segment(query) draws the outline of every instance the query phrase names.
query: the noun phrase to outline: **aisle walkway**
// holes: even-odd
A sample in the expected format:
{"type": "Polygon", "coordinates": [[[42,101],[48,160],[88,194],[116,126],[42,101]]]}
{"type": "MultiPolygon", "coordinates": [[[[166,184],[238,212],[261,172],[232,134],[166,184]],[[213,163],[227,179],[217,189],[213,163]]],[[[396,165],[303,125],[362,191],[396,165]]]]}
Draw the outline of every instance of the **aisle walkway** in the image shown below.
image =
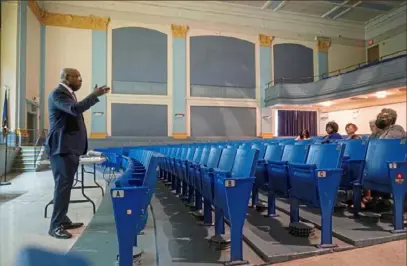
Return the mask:
{"type": "MultiPolygon", "coordinates": [[[[50,171],[35,173],[24,173],[17,176],[12,180],[12,185],[0,187],[0,266],[12,266],[16,252],[22,247],[26,245],[34,245],[52,249],[64,252],[68,252],[86,227],[72,231],[74,238],[67,240],[58,240],[49,236],[48,233],[50,218],[44,218],[44,207],[52,198],[54,185],[52,175],[50,171]]],[[[74,221],[81,221],[87,226],[93,216],[92,211],[92,207],[90,203],[82,203],[78,204],[71,204],[68,215],[74,221]]],[[[95,202],[98,208],[102,198],[101,191],[96,189],[89,189],[86,194],[95,202]]],[[[79,190],[74,190],[72,194],[72,199],[83,199],[79,190]]],[[[48,210],[48,216],[52,215],[52,205],[48,210]]],[[[86,179],[91,180],[91,175],[84,175],[86,179]]],[[[104,184],[102,181],[99,183],[104,184]]]]}

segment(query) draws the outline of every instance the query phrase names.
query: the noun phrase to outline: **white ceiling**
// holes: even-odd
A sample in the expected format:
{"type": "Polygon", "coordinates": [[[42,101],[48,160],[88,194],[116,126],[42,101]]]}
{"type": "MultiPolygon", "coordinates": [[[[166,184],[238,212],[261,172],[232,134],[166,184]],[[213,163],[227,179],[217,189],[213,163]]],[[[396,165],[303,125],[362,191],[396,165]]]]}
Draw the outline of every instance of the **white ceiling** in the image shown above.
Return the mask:
{"type": "Polygon", "coordinates": [[[283,1],[274,0],[270,1],[220,1],[225,2],[235,5],[239,5],[251,8],[256,8],[262,10],[268,10],[272,12],[303,14],[319,17],[331,20],[343,20],[361,23],[365,23],[377,17],[406,4],[407,1],[398,0],[376,1],[344,0],[337,0],[301,1],[291,1],[285,0],[283,1]]]}

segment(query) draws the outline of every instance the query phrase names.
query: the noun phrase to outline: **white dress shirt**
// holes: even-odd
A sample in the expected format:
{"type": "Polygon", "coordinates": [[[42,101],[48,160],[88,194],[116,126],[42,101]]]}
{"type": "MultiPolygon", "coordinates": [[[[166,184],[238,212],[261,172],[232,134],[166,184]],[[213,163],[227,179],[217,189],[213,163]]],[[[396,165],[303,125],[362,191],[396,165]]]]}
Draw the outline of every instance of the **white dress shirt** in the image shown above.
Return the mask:
{"type": "Polygon", "coordinates": [[[63,83],[60,83],[60,85],[61,85],[67,89],[69,93],[73,96],[73,98],[77,101],[76,95],[75,94],[73,90],[67,85],[63,83]]]}

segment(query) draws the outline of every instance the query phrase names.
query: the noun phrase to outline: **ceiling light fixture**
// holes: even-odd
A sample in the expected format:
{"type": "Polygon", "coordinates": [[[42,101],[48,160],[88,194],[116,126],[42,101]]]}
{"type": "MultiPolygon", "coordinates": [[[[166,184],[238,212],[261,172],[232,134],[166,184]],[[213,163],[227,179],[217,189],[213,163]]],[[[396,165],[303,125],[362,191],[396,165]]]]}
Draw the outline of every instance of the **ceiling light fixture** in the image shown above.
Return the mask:
{"type": "Polygon", "coordinates": [[[333,103],[332,101],[328,101],[320,103],[320,105],[327,107],[331,106],[333,103]]]}
{"type": "Polygon", "coordinates": [[[387,92],[385,91],[378,91],[380,92],[376,92],[375,95],[377,98],[385,98],[387,96],[387,92]]]}

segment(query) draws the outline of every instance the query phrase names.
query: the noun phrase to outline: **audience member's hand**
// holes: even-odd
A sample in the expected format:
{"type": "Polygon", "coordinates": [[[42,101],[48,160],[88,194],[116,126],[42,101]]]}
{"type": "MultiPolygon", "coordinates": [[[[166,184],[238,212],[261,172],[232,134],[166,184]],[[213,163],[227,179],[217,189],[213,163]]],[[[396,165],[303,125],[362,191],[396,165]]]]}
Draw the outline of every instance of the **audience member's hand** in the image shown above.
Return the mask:
{"type": "Polygon", "coordinates": [[[96,84],[94,88],[94,92],[93,93],[98,97],[103,95],[109,92],[110,90],[110,88],[105,85],[104,85],[100,87],[99,88],[97,84],[96,84]]]}

